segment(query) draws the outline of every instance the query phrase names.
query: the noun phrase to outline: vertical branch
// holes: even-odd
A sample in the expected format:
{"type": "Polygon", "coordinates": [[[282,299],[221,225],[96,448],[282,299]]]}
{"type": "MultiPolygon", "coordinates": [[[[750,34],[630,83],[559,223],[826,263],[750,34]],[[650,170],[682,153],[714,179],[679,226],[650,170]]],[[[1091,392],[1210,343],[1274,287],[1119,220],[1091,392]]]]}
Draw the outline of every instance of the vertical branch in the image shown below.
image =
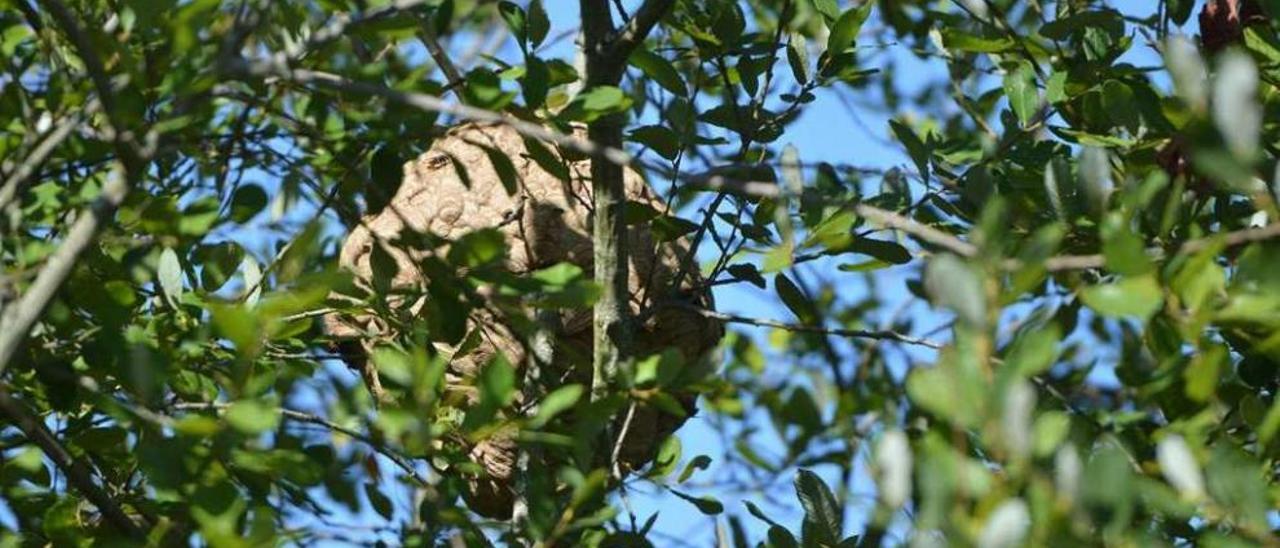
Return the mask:
{"type": "MultiPolygon", "coordinates": [[[[594,279],[602,291],[593,311],[593,358],[591,395],[593,399],[601,397],[629,345],[627,286],[627,269],[628,259],[624,225],[621,216],[626,199],[621,167],[593,157],[590,168],[593,196],[593,213],[594,279]]],[[[621,71],[609,65],[607,50],[613,24],[607,0],[581,0],[583,47],[586,59],[586,87],[616,84],[620,79],[621,71]]],[[[588,128],[588,139],[604,147],[621,148],[621,126],[613,115],[593,121],[588,128]]]]}
{"type": "MultiPolygon", "coordinates": [[[[631,344],[631,327],[629,321],[628,271],[629,253],[623,216],[626,200],[622,166],[598,156],[592,158],[591,171],[594,208],[593,234],[594,250],[594,279],[601,288],[601,295],[594,308],[592,397],[599,398],[616,373],[619,363],[628,356],[631,344]]],[[[647,0],[621,28],[615,31],[608,0],[580,0],[583,50],[586,58],[586,87],[615,86],[620,83],[629,55],[669,10],[675,0],[647,0]]],[[[588,128],[588,139],[604,148],[622,148],[622,119],[617,116],[606,116],[591,122],[588,128]]]]}

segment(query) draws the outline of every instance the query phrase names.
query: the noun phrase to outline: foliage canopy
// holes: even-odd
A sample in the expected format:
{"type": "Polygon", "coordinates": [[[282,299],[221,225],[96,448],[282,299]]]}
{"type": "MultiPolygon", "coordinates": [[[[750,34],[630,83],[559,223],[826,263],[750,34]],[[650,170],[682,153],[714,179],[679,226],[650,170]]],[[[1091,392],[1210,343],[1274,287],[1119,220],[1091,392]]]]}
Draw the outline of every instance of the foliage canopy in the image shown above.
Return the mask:
{"type": "Polygon", "coordinates": [[[1162,0],[1138,7],[1096,0],[654,0],[636,1],[318,0],[3,0],[0,36],[0,545],[369,543],[642,546],[694,541],[665,523],[690,509],[723,546],[1187,544],[1274,547],[1280,514],[1280,74],[1280,2],[1273,0],[1162,0]],[[589,159],[596,192],[595,245],[614,250],[610,235],[643,224],[661,239],[689,241],[724,310],[697,310],[732,327],[714,372],[682,379],[679,356],[629,354],[626,282],[597,260],[595,273],[563,263],[517,277],[501,269],[502,243],[484,232],[463,235],[430,260],[429,308],[450,313],[420,317],[393,310],[390,284],[378,282],[356,307],[328,300],[353,282],[335,263],[342,236],[395,195],[403,163],[426,151],[445,128],[468,120],[509,124],[527,137],[523,153],[489,155],[505,185],[516,159],[559,173],[558,157],[589,159]],[[503,413],[530,382],[499,356],[463,387],[478,395],[464,399],[444,378],[450,360],[431,343],[468,344],[464,310],[501,305],[524,312],[523,326],[536,334],[541,311],[596,311],[592,381],[549,387],[529,413],[503,413]],[[478,471],[466,448],[498,431],[518,431],[520,516],[513,523],[482,519],[460,497],[478,471]],[[674,385],[701,393],[696,424],[663,442],[649,467],[624,478],[603,440],[637,404],[681,415],[674,385]],[[319,323],[334,310],[382,315],[402,324],[372,352],[371,364],[395,397],[377,403],[319,323]],[[807,115],[840,116],[839,104],[884,126],[825,123],[832,139],[885,137],[896,158],[847,149],[840,161],[808,162],[795,134],[807,115]],[[670,207],[637,207],[604,191],[622,163],[642,170],[670,207]],[[764,296],[770,307],[742,309],[743,295],[764,296]]]}

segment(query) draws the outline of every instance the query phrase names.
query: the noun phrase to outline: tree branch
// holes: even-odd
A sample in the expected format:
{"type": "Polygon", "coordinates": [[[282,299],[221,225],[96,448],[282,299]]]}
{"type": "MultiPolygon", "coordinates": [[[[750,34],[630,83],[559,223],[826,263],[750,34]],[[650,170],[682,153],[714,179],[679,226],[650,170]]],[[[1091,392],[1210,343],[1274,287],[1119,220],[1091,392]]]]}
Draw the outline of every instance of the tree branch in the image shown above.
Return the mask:
{"type": "Polygon", "coordinates": [[[452,104],[436,96],[420,93],[404,92],[373,84],[351,80],[332,73],[291,68],[273,59],[256,60],[251,62],[242,59],[228,63],[226,69],[230,75],[238,77],[274,77],[288,82],[321,86],[342,92],[376,97],[425,111],[442,113],[477,122],[502,124],[511,127],[524,136],[542,140],[593,157],[600,157],[621,165],[631,165],[635,159],[619,147],[607,147],[590,140],[563,134],[538,124],[522,120],[510,115],[461,104],[452,104]]]}
{"type": "Polygon", "coordinates": [[[322,47],[335,40],[340,38],[353,29],[417,7],[426,4],[426,0],[395,0],[389,4],[353,17],[345,13],[338,14],[329,24],[313,33],[310,39],[300,44],[295,48],[286,52],[289,57],[295,58],[322,47]]]}
{"type": "Polygon", "coordinates": [[[91,206],[81,213],[69,230],[61,245],[49,257],[34,281],[17,303],[11,305],[0,314],[0,374],[4,371],[33,326],[61,286],[70,275],[82,253],[90,246],[101,227],[107,223],[126,196],[128,188],[128,174],[122,166],[107,181],[98,197],[91,206]]]}
{"type": "MultiPolygon", "coordinates": [[[[858,215],[886,228],[903,231],[918,239],[967,258],[975,258],[980,252],[974,244],[900,214],[864,204],[856,204],[853,209],[858,215]]],[[[1272,239],[1280,238],[1280,221],[1261,227],[1255,227],[1184,241],[1172,255],[1184,255],[1198,252],[1219,244],[1229,248],[1272,239]]],[[[703,174],[691,177],[689,183],[703,189],[721,191],[749,197],[770,198],[780,196],[780,190],[777,184],[770,182],[739,180],[716,174],[703,174]]],[[[1105,268],[1105,257],[1101,254],[1082,255],[1059,255],[1048,258],[1040,266],[1049,272],[1105,268]]],[[[1002,269],[1011,271],[1036,266],[1017,259],[1006,259],[1000,265],[1002,269]]],[[[1160,260],[1169,256],[1163,248],[1151,247],[1145,251],[1150,258],[1160,260]]]]}
{"type": "Polygon", "coordinates": [[[4,387],[0,387],[0,410],[26,437],[40,448],[67,477],[69,482],[95,506],[112,526],[132,538],[139,541],[145,538],[145,532],[96,481],[92,469],[86,464],[69,453],[44,423],[27,411],[23,404],[12,397],[4,387]]]}
{"type": "MultiPolygon", "coordinates": [[[[293,421],[314,424],[350,437],[365,444],[390,460],[405,472],[413,481],[421,486],[430,487],[430,483],[413,465],[409,459],[369,436],[353,429],[338,424],[317,415],[289,409],[281,408],[280,412],[282,417],[293,421]]],[[[174,410],[201,410],[222,412],[229,408],[231,404],[219,402],[183,402],[172,405],[174,410]]]]}
{"type": "Polygon", "coordinates": [[[80,112],[72,114],[59,121],[56,125],[22,162],[13,169],[0,188],[0,210],[4,209],[20,194],[25,183],[43,164],[50,154],[70,136],[83,120],[85,116],[97,110],[97,99],[91,99],[80,112]]]}
{"type": "Polygon", "coordinates": [[[423,20],[420,25],[419,38],[436,64],[444,75],[447,82],[447,89],[451,91],[458,97],[461,93],[460,88],[463,83],[463,78],[453,62],[439,42],[438,38],[431,20],[423,20]]]}
{"type": "Polygon", "coordinates": [[[656,25],[670,10],[675,0],[647,0],[623,26],[607,48],[607,56],[623,68],[631,53],[649,34],[656,25]]]}
{"type": "MultiPolygon", "coordinates": [[[[614,377],[621,361],[629,357],[632,341],[629,298],[629,255],[624,210],[627,201],[622,164],[593,156],[591,163],[593,199],[593,235],[594,279],[602,291],[593,308],[593,341],[592,398],[600,398],[614,377]]],[[[625,70],[627,58],[671,8],[672,0],[647,0],[615,37],[609,2],[605,0],[580,0],[583,48],[586,58],[586,87],[618,86],[625,70]]],[[[623,119],[615,115],[601,117],[588,125],[588,139],[606,148],[622,148],[623,119]]]]}
{"type": "Polygon", "coordinates": [[[58,25],[69,37],[83,63],[95,87],[108,118],[114,120],[114,95],[104,66],[100,58],[94,53],[96,50],[67,7],[59,0],[40,0],[58,25]]]}
{"type": "Polygon", "coordinates": [[[943,344],[935,341],[911,336],[889,330],[864,330],[837,328],[830,328],[819,325],[793,324],[773,320],[747,317],[719,312],[679,301],[672,301],[658,305],[681,308],[695,312],[707,318],[730,323],[773,328],[796,332],[819,334],[853,338],[894,341],[934,349],[941,349],[943,344]]]}

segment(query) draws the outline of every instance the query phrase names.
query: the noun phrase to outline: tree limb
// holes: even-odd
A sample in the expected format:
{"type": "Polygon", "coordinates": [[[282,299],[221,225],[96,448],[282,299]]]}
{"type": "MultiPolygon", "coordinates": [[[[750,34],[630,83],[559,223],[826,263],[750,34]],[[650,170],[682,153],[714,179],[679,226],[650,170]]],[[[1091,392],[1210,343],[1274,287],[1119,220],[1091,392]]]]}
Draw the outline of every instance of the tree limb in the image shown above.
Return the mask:
{"type": "Polygon", "coordinates": [[[78,218],[70,228],[62,243],[49,257],[32,284],[17,302],[6,308],[0,316],[0,374],[4,371],[33,326],[62,285],[70,275],[82,253],[92,244],[97,233],[111,218],[126,196],[129,184],[127,180],[128,174],[122,167],[109,177],[100,194],[90,207],[80,213],[78,218]]]}
{"type": "Polygon", "coordinates": [[[435,63],[444,75],[447,82],[447,89],[460,97],[460,88],[463,83],[463,78],[458,70],[440,43],[434,27],[432,21],[424,20],[420,24],[419,38],[435,63]]]}
{"type": "Polygon", "coordinates": [[[97,110],[97,99],[91,99],[80,112],[69,115],[58,122],[55,126],[24,160],[13,169],[0,187],[0,211],[8,206],[20,193],[25,182],[37,171],[52,152],[67,139],[83,120],[85,116],[97,110]]]}
{"type": "Polygon", "coordinates": [[[649,34],[656,25],[670,10],[675,0],[647,0],[623,26],[608,46],[607,55],[615,63],[619,65],[619,70],[623,69],[630,54],[649,34]]]}
{"type": "Polygon", "coordinates": [[[26,437],[40,448],[67,477],[68,481],[96,507],[110,524],[121,532],[136,540],[145,539],[145,532],[96,481],[92,469],[86,464],[69,453],[43,422],[29,412],[22,403],[12,397],[4,387],[0,387],[0,410],[26,437]]]}

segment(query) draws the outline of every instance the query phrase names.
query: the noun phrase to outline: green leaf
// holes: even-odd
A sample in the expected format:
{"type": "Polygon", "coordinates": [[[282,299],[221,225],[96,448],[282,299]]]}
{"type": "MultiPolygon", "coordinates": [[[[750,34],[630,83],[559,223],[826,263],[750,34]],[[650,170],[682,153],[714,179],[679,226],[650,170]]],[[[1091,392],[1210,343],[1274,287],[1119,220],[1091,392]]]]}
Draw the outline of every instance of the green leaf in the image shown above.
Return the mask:
{"type": "Polygon", "coordinates": [[[504,359],[496,359],[483,369],[479,381],[481,392],[482,402],[493,404],[500,408],[510,404],[515,395],[515,372],[509,363],[504,359]]]}
{"type": "Polygon", "coordinates": [[[864,254],[885,262],[893,264],[906,264],[912,260],[911,252],[901,245],[893,242],[868,238],[854,238],[850,245],[848,251],[864,254]]]}
{"type": "Polygon", "coordinates": [[[798,149],[794,144],[788,143],[783,149],[780,155],[779,161],[782,174],[782,189],[793,196],[798,196],[803,192],[804,186],[804,177],[798,149]]]}
{"type": "Polygon", "coordinates": [[[1036,456],[1042,458],[1053,454],[1066,438],[1070,430],[1070,416],[1060,411],[1048,411],[1036,418],[1033,428],[1033,435],[1034,439],[1033,450],[1036,456]]]}
{"type": "Polygon", "coordinates": [[[397,148],[391,145],[385,145],[376,150],[370,161],[370,178],[373,186],[367,190],[366,195],[367,214],[376,214],[382,211],[390,202],[397,193],[402,182],[405,159],[400,156],[397,148]]]}
{"type": "Polygon", "coordinates": [[[1068,76],[1068,72],[1058,71],[1054,71],[1045,86],[1045,101],[1050,104],[1057,104],[1067,99],[1066,86],[1068,76]]]}
{"type": "Polygon", "coordinates": [[[694,505],[700,511],[706,515],[718,515],[724,512],[723,504],[713,497],[709,496],[697,497],[692,496],[673,489],[672,493],[694,505]]]}
{"type": "Polygon", "coordinates": [[[812,0],[815,9],[825,18],[827,22],[831,22],[837,19],[840,14],[838,0],[812,0]]]}
{"type": "Polygon", "coordinates": [[[497,148],[486,146],[483,148],[508,196],[513,196],[517,193],[521,183],[519,174],[514,164],[505,152],[497,148]]]}
{"type": "Polygon", "coordinates": [[[854,46],[857,37],[861,29],[871,12],[874,2],[866,1],[861,6],[844,11],[831,28],[827,44],[827,55],[834,55],[854,46]]]}
{"type": "Polygon", "coordinates": [[[375,242],[370,251],[370,271],[373,288],[378,295],[385,296],[391,292],[393,283],[399,272],[399,265],[394,258],[380,242],[375,242]]]}
{"type": "Polygon", "coordinates": [[[234,403],[227,409],[224,418],[231,427],[247,435],[255,435],[275,429],[279,425],[281,416],[279,407],[256,400],[242,400],[234,403]]]}
{"type": "Polygon", "coordinates": [[[1000,53],[1012,50],[1016,47],[1016,42],[1008,37],[989,38],[972,35],[954,28],[947,27],[941,30],[944,45],[947,50],[951,50],[972,53],[1000,53]]]}
{"type": "Polygon", "coordinates": [[[1206,402],[1217,390],[1224,366],[1230,364],[1229,351],[1225,345],[1217,344],[1208,344],[1206,348],[1201,348],[1194,356],[1183,373],[1185,381],[1185,392],[1188,397],[1198,402],[1206,402]]]}
{"type": "Polygon", "coordinates": [[[812,525],[811,531],[818,535],[817,542],[833,546],[841,537],[841,528],[842,518],[839,506],[833,494],[823,480],[814,473],[805,469],[800,469],[795,479],[795,489],[801,505],[805,512],[804,522],[812,525]]]}
{"type": "Polygon", "coordinates": [[[659,125],[648,125],[633,129],[628,136],[628,140],[639,143],[651,149],[659,155],[668,160],[674,160],[680,151],[682,146],[679,138],[672,129],[659,125]]]}
{"type": "Polygon", "coordinates": [[[1144,243],[1135,230],[1128,224],[1123,216],[1114,213],[1107,216],[1102,225],[1101,230],[1103,241],[1103,253],[1108,269],[1116,273],[1126,276],[1137,276],[1152,271],[1153,265],[1147,254],[1144,243]]]}
{"type": "Polygon", "coordinates": [[[897,139],[907,148],[908,154],[912,159],[925,183],[929,182],[929,173],[930,151],[911,128],[896,120],[890,120],[891,129],[897,139]]]}
{"type": "Polygon", "coordinates": [[[964,427],[972,426],[981,418],[983,400],[977,398],[982,393],[970,390],[973,386],[965,381],[952,367],[939,365],[934,367],[914,369],[907,377],[907,392],[912,402],[939,418],[964,427]]]}
{"type": "Polygon", "coordinates": [[[1192,12],[1196,2],[1193,0],[1168,0],[1166,3],[1168,15],[1173,22],[1180,26],[1186,23],[1192,12]]]}
{"type": "Polygon", "coordinates": [[[265,208],[268,202],[268,197],[263,188],[255,184],[249,183],[237,188],[231,199],[230,217],[233,222],[242,224],[250,220],[265,208]]]}
{"type": "Polygon", "coordinates": [[[1027,378],[1039,375],[1053,366],[1058,356],[1059,345],[1061,341],[1061,331],[1057,324],[1051,324],[1044,326],[1037,326],[1022,332],[1013,344],[1009,353],[1005,360],[1006,364],[1019,374],[1027,378]]]}
{"type": "Polygon", "coordinates": [[[572,408],[580,399],[585,390],[581,384],[569,384],[560,387],[550,393],[540,402],[536,416],[528,424],[533,428],[541,428],[557,415],[572,408]]]}
{"type": "Polygon", "coordinates": [[[1039,91],[1036,85],[1036,74],[1033,66],[1027,61],[1020,61],[1015,69],[1009,70],[1005,75],[1003,85],[1009,104],[1022,126],[1027,126],[1040,107],[1039,91]]]}
{"type": "Polygon", "coordinates": [[[706,470],[712,462],[712,458],[706,455],[698,455],[687,463],[677,480],[678,484],[687,481],[697,470],[706,470]]]}
{"type": "Polygon", "coordinates": [[[392,519],[393,507],[391,499],[383,492],[385,486],[374,483],[366,483],[364,487],[366,496],[374,510],[385,519],[392,519]]]}
{"type": "Polygon", "coordinates": [[[243,249],[233,242],[222,242],[215,244],[198,245],[193,252],[193,261],[199,265],[201,286],[205,291],[212,292],[216,291],[226,283],[235,273],[240,266],[244,255],[243,249]]]}
{"type": "Polygon", "coordinates": [[[1081,153],[1079,163],[1080,176],[1083,182],[1083,190],[1089,206],[1094,215],[1100,216],[1107,208],[1110,196],[1114,190],[1114,185],[1111,173],[1110,155],[1106,150],[1094,147],[1085,147],[1081,153]]]}
{"type": "Polygon", "coordinates": [[[1229,50],[1218,62],[1213,88],[1213,118],[1229,149],[1235,157],[1243,161],[1251,161],[1257,152],[1263,119],[1263,110],[1257,99],[1259,76],[1254,60],[1246,54],[1236,50],[1229,50]]]}
{"type": "Polygon", "coordinates": [[[814,324],[818,320],[813,304],[795,284],[784,273],[778,273],[774,278],[775,289],[782,301],[793,314],[804,324],[814,324]]]}
{"type": "Polygon", "coordinates": [[[667,242],[674,241],[688,234],[695,232],[699,228],[698,224],[683,218],[669,215],[665,215],[654,218],[651,222],[651,227],[658,242],[667,242]]]}
{"type": "Polygon", "coordinates": [[[933,303],[952,309],[959,319],[971,326],[985,325],[987,312],[986,292],[982,278],[967,262],[951,254],[940,254],[931,259],[925,268],[924,285],[933,303]]]}
{"type": "Polygon", "coordinates": [[[626,99],[626,95],[620,88],[613,86],[597,86],[588,90],[581,95],[583,108],[589,111],[608,111],[615,110],[622,106],[626,99]]]}
{"type": "Polygon", "coordinates": [[[821,412],[811,393],[803,387],[796,387],[782,408],[782,417],[792,424],[799,426],[803,431],[811,433],[820,429],[823,425],[821,412]]]}
{"type": "Polygon", "coordinates": [[[571,177],[568,167],[560,156],[551,151],[547,146],[535,139],[524,137],[523,141],[526,151],[525,156],[533,160],[540,168],[554,176],[562,182],[568,182],[571,177]]]}
{"type": "Polygon", "coordinates": [[[652,478],[666,477],[673,472],[681,459],[682,449],[682,442],[678,436],[674,435],[668,435],[659,446],[658,450],[650,470],[646,475],[652,478]]]}
{"type": "Polygon", "coordinates": [[[805,38],[803,34],[793,32],[790,35],[787,47],[787,58],[794,77],[799,84],[806,84],[809,80],[811,76],[809,61],[808,46],[805,38]]]}
{"type": "Polygon", "coordinates": [[[503,0],[499,5],[499,13],[518,42],[523,52],[527,50],[528,36],[526,24],[527,16],[524,10],[518,5],[513,2],[503,0]]]}
{"type": "Polygon", "coordinates": [[[463,91],[464,98],[469,105],[490,110],[500,110],[508,104],[514,98],[514,94],[505,92],[502,88],[502,81],[496,73],[486,68],[478,68],[470,71],[465,78],[466,84],[463,91]]]}
{"type": "Polygon", "coordinates": [[[762,289],[766,287],[767,283],[757,267],[749,263],[740,263],[727,266],[727,272],[736,279],[748,282],[762,289]]]}
{"type": "Polygon", "coordinates": [[[546,101],[550,78],[550,71],[546,64],[536,56],[531,55],[526,58],[525,73],[521,80],[521,87],[526,106],[532,109],[536,109],[542,106],[546,101]]]}
{"type": "Polygon", "coordinates": [[[157,276],[160,288],[168,303],[172,306],[177,307],[183,292],[182,268],[175,250],[165,247],[159,259],[157,276]]]}
{"type": "Polygon", "coordinates": [[[450,264],[472,268],[488,265],[499,261],[506,255],[506,245],[505,236],[497,229],[488,228],[470,232],[455,240],[450,246],[447,257],[450,264]]]}
{"type": "Polygon", "coordinates": [[[526,26],[531,47],[536,48],[540,46],[545,39],[550,29],[550,22],[542,0],[530,0],[528,7],[526,26]]]}
{"type": "Polygon", "coordinates": [[[1126,278],[1118,282],[1089,287],[1080,292],[1080,297],[1085,304],[1104,316],[1115,317],[1137,317],[1145,320],[1158,311],[1163,302],[1163,293],[1153,274],[1126,278]]]}
{"type": "Polygon", "coordinates": [[[791,532],[779,525],[771,525],[766,533],[771,547],[776,548],[783,548],[800,547],[799,543],[791,532]]]}
{"type": "Polygon", "coordinates": [[[679,73],[667,59],[643,48],[638,48],[629,56],[629,63],[641,70],[644,75],[653,80],[662,87],[680,97],[685,97],[688,93],[687,87],[679,73]]]}

